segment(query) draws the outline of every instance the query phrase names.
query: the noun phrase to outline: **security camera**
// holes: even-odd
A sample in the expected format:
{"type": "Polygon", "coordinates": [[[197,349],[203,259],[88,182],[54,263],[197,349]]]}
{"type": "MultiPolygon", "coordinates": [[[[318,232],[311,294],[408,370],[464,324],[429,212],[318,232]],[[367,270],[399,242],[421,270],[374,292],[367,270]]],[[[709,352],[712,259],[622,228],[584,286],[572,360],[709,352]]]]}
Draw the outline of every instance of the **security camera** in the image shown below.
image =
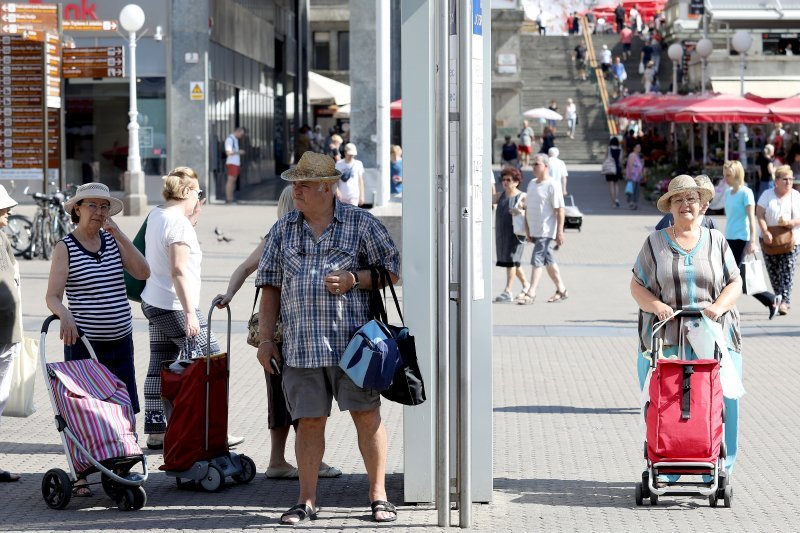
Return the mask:
{"type": "Polygon", "coordinates": [[[163,33],[162,26],[157,26],[156,29],[155,33],[153,37],[156,41],[162,41],[164,37],[163,33]]]}

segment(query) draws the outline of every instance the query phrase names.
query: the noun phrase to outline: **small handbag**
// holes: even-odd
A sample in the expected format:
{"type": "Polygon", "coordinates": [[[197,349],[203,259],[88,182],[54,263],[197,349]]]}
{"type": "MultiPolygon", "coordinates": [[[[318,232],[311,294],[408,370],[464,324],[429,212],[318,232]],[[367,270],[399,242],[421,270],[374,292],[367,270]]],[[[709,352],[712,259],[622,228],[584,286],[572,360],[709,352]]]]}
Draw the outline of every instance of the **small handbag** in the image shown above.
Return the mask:
{"type": "Polygon", "coordinates": [[[12,363],[9,396],[2,415],[12,417],[28,417],[36,411],[34,403],[34,387],[39,358],[38,349],[39,343],[36,339],[24,337],[20,345],[19,353],[12,363]]]}
{"type": "Polygon", "coordinates": [[[617,169],[616,162],[612,156],[611,157],[610,150],[602,164],[601,171],[602,175],[613,175],[617,174],[617,169]]]}
{"type": "Polygon", "coordinates": [[[248,333],[246,343],[252,346],[258,348],[259,346],[259,313],[255,310],[260,290],[259,286],[256,291],[253,306],[251,313],[251,316],[248,322],[248,333]]]}
{"type": "Polygon", "coordinates": [[[793,238],[793,233],[792,228],[785,226],[769,226],[768,230],[772,236],[772,242],[768,244],[763,239],[761,242],[762,250],[765,255],[780,255],[790,253],[794,250],[795,244],[793,238]]]}
{"type": "Polygon", "coordinates": [[[520,207],[525,193],[521,193],[516,196],[509,199],[509,209],[512,219],[513,234],[524,237],[528,234],[526,232],[525,209],[520,207]],[[511,203],[513,200],[515,202],[512,207],[511,203]]]}
{"type": "MultiPolygon", "coordinates": [[[[140,280],[135,278],[126,271],[123,271],[127,297],[130,300],[141,302],[141,295],[146,285],[146,280],[140,280]]],[[[137,250],[145,256],[145,238],[148,218],[146,217],[141,227],[132,241],[132,243],[137,250]]]]}

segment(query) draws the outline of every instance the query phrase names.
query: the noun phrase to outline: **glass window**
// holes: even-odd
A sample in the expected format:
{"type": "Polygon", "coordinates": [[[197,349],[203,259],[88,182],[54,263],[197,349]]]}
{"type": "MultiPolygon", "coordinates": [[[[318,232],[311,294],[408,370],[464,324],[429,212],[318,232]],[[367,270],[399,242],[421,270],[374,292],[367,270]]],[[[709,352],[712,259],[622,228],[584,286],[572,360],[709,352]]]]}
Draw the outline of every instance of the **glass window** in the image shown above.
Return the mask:
{"type": "Polygon", "coordinates": [[[330,32],[313,32],[313,38],[314,45],[313,48],[313,68],[319,70],[330,70],[330,32]]]}
{"type": "Polygon", "coordinates": [[[337,70],[349,70],[349,32],[338,32],[338,59],[337,70]]]}

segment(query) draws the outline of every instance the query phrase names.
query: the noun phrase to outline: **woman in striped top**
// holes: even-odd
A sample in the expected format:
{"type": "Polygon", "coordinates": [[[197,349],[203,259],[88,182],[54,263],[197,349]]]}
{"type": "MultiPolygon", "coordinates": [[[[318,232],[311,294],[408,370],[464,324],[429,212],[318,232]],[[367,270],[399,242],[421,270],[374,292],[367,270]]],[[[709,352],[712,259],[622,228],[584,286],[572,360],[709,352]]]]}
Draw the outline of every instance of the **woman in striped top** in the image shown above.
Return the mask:
{"type": "Polygon", "coordinates": [[[151,273],[147,261],[110,217],[122,211],[122,202],[110,195],[108,187],[100,183],[90,183],[79,186],[76,193],[64,206],[78,227],[54,247],[46,300],[49,309],[60,318],[60,337],[65,344],[65,360],[84,359],[89,357],[88,349],[78,337],[77,328],[81,329],[91,344],[99,360],[126,385],[134,412],[139,411],[133,359],[132,320],[131,307],[127,300],[123,270],[127,270],[136,279],[147,279],[151,273]],[[68,307],[63,304],[63,296],[66,291],[68,307]]]}

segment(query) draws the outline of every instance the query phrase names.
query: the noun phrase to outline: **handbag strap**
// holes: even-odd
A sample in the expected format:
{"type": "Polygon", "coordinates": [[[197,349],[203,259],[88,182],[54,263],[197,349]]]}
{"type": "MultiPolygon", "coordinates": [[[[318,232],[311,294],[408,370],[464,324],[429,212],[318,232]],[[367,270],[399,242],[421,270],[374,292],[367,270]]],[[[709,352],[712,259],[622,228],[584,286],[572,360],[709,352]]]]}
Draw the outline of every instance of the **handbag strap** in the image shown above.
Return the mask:
{"type": "Polygon", "coordinates": [[[383,321],[384,323],[388,323],[388,318],[385,305],[386,295],[386,285],[390,289],[394,303],[402,324],[404,325],[404,320],[397,296],[390,275],[384,266],[380,265],[370,267],[372,283],[372,288],[370,298],[370,307],[373,317],[383,321]],[[384,293],[381,299],[381,289],[384,293]]]}
{"type": "Polygon", "coordinates": [[[255,309],[257,304],[260,290],[260,287],[257,287],[257,289],[255,295],[254,301],[251,312],[251,317],[254,312],[255,314],[255,309]]]}

